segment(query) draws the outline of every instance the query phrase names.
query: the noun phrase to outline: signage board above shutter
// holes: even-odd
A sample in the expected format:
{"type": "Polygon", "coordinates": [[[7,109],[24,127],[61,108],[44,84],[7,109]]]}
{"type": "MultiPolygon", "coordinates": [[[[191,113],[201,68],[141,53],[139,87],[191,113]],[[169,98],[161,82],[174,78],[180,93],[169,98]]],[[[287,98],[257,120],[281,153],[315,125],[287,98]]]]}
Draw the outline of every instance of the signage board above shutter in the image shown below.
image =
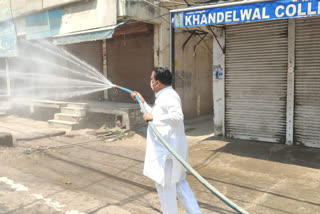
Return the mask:
{"type": "Polygon", "coordinates": [[[219,4],[192,8],[172,10],[171,13],[171,22],[173,27],[189,27],[209,25],[225,24],[240,23],[262,21],[303,17],[312,16],[320,16],[320,0],[307,1],[303,0],[278,0],[276,1],[269,1],[250,3],[253,1],[242,1],[236,4],[219,4]]]}

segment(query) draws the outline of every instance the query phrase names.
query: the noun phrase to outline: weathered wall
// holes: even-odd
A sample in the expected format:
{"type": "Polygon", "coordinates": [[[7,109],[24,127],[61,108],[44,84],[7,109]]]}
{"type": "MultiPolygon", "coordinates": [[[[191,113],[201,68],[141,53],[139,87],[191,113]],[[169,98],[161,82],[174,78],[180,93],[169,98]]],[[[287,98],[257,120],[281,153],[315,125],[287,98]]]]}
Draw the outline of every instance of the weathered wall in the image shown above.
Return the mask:
{"type": "Polygon", "coordinates": [[[59,34],[65,34],[78,31],[91,29],[115,25],[117,22],[117,14],[116,7],[117,9],[117,4],[115,0],[93,0],[88,2],[84,2],[80,4],[75,4],[68,6],[64,7],[63,12],[60,30],[59,34]]]}
{"type": "Polygon", "coordinates": [[[53,8],[58,7],[65,5],[80,2],[85,0],[12,0],[11,5],[12,3],[12,8],[13,16],[16,17],[22,16],[30,14],[35,13],[53,8]]]}
{"type": "Polygon", "coordinates": [[[175,43],[175,56],[176,78],[176,89],[181,97],[184,113],[186,118],[191,118],[210,113],[212,113],[213,106],[212,83],[212,64],[213,66],[212,48],[213,40],[210,34],[196,46],[200,39],[200,36],[193,36],[185,46],[183,50],[183,45],[190,35],[190,33],[184,33],[180,30],[176,30],[175,43]]]}

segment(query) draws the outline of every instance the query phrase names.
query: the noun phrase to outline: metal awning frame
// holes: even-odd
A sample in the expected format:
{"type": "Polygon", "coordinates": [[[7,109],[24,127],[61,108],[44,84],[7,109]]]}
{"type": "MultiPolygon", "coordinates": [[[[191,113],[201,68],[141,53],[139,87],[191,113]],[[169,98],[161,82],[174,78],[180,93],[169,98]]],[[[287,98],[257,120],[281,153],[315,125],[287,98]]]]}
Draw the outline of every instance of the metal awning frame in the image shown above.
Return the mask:
{"type": "Polygon", "coordinates": [[[68,44],[84,42],[89,41],[94,41],[99,40],[112,38],[114,32],[116,28],[126,23],[128,21],[124,21],[124,22],[119,23],[116,25],[109,26],[82,31],[74,32],[66,34],[58,35],[51,37],[53,44],[61,45],[68,44]]]}

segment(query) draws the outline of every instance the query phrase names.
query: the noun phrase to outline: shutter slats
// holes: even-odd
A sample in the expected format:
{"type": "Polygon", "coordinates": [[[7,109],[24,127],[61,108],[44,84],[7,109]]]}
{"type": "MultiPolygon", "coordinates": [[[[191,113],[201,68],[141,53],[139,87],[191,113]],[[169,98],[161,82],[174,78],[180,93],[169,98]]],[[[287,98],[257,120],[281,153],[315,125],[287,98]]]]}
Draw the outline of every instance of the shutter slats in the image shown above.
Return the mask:
{"type": "MultiPolygon", "coordinates": [[[[107,40],[107,47],[108,79],[116,84],[123,85],[127,87],[138,91],[143,95],[147,102],[152,103],[154,100],[154,94],[150,88],[150,75],[154,65],[153,48],[153,32],[147,33],[138,33],[115,37],[112,39],[107,40]]],[[[116,90],[109,90],[109,97],[112,101],[121,102],[134,102],[128,93],[116,90]]]]}
{"type": "Polygon", "coordinates": [[[267,22],[243,24],[227,26],[226,31],[226,87],[226,132],[227,136],[243,139],[258,139],[273,142],[284,142],[285,138],[286,124],[286,102],[287,62],[288,58],[287,53],[288,48],[287,41],[287,20],[267,22]]]}
{"type": "Polygon", "coordinates": [[[320,32],[320,18],[316,17],[317,18],[297,19],[296,22],[296,61],[295,84],[295,119],[294,123],[295,133],[295,143],[320,148],[320,42],[319,38],[320,32]]]}

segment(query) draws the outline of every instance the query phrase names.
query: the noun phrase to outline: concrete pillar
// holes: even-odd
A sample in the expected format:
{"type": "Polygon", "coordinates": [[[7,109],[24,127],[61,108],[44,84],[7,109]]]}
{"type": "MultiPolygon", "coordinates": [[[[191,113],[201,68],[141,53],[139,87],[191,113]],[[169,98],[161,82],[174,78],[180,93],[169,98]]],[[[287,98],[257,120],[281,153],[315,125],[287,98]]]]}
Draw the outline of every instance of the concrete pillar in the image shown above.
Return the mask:
{"type": "Polygon", "coordinates": [[[294,74],[295,68],[295,19],[288,19],[288,62],[287,83],[287,107],[286,111],[287,111],[286,132],[286,144],[291,145],[293,144],[294,128],[294,94],[295,76],[295,72],[294,74]]]}
{"type": "Polygon", "coordinates": [[[221,135],[225,136],[225,56],[224,52],[225,44],[225,28],[215,28],[214,31],[216,38],[213,43],[213,89],[214,111],[214,131],[215,135],[221,135]],[[217,72],[220,72],[220,76],[216,76],[217,72]]]}
{"type": "Polygon", "coordinates": [[[6,67],[6,75],[7,89],[7,95],[8,97],[11,96],[11,86],[10,81],[9,66],[8,60],[6,57],[5,61],[6,67]]]}
{"type": "MultiPolygon", "coordinates": [[[[154,65],[157,66],[167,66],[169,69],[170,67],[170,26],[171,25],[166,22],[162,22],[164,23],[154,25],[154,65]]],[[[163,17],[166,18],[168,17],[163,17]]]]}
{"type": "MultiPolygon", "coordinates": [[[[103,60],[103,75],[107,78],[108,78],[107,71],[107,41],[105,40],[104,39],[102,44],[103,60]]],[[[104,99],[108,99],[108,90],[105,90],[104,93],[104,99]]]]}

